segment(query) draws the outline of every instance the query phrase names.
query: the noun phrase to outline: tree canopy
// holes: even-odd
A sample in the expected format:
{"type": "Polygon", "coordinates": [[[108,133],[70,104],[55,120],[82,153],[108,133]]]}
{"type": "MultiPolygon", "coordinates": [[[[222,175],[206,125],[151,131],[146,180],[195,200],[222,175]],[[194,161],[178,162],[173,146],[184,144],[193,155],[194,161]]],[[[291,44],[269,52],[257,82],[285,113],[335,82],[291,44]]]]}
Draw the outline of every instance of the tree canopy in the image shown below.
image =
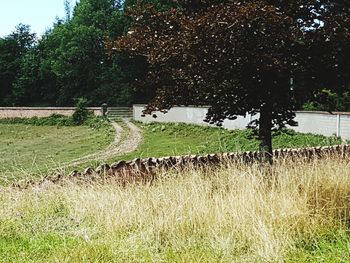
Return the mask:
{"type": "Polygon", "coordinates": [[[27,51],[36,43],[36,35],[30,32],[30,27],[26,25],[19,24],[16,28],[11,34],[4,38],[0,38],[0,103],[6,103],[6,104],[11,102],[11,96],[12,86],[16,78],[19,76],[22,60],[26,55],[27,51]]]}
{"type": "Polygon", "coordinates": [[[128,35],[110,44],[110,50],[135,55],[144,56],[151,65],[147,76],[137,83],[145,89],[154,87],[154,98],[148,105],[145,112],[150,113],[157,110],[166,111],[175,105],[210,105],[206,120],[211,123],[221,124],[226,118],[233,119],[238,115],[253,114],[260,114],[259,120],[251,124],[255,127],[260,126],[259,133],[262,143],[262,148],[271,153],[271,127],[280,128],[287,124],[294,125],[294,112],[318,90],[323,87],[344,87],[349,84],[349,20],[350,14],[348,1],[313,0],[252,0],[248,1],[230,0],[225,1],[193,0],[176,0],[177,7],[161,10],[147,1],[140,1],[130,9],[129,14],[134,20],[128,35]]]}

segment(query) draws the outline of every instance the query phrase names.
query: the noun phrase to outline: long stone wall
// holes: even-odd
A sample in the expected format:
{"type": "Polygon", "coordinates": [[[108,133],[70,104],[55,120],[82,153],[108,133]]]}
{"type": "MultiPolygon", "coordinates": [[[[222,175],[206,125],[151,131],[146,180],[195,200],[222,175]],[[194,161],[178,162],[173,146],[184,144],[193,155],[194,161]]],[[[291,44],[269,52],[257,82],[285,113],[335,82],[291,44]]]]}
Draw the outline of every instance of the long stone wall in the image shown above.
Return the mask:
{"type": "MultiPolygon", "coordinates": [[[[298,111],[295,120],[300,124],[296,127],[288,127],[302,133],[307,133],[318,134],[328,136],[336,135],[345,139],[350,139],[350,113],[342,112],[336,112],[332,114],[325,112],[316,112],[298,111]]],[[[145,105],[133,105],[133,116],[135,120],[143,122],[179,122],[203,125],[209,125],[203,121],[209,108],[207,107],[174,107],[166,114],[158,112],[156,113],[157,117],[156,119],[149,115],[143,117],[142,111],[145,105]]],[[[248,123],[253,120],[259,118],[258,114],[254,116],[248,114],[244,117],[240,116],[235,120],[224,120],[223,127],[227,129],[245,129],[248,123]]]]}
{"type": "MultiPolygon", "coordinates": [[[[90,167],[85,169],[83,172],[73,171],[70,175],[70,177],[74,177],[87,176],[95,174],[102,174],[115,177],[120,177],[126,179],[147,176],[154,173],[155,169],[183,168],[190,165],[195,166],[208,164],[209,165],[215,165],[227,161],[232,162],[249,163],[260,160],[262,157],[261,151],[249,151],[245,152],[236,152],[215,154],[199,155],[174,156],[158,158],[153,158],[135,159],[131,161],[120,161],[110,165],[106,164],[101,165],[95,169],[90,167]]],[[[299,159],[310,160],[314,158],[335,157],[348,158],[350,151],[350,145],[335,145],[337,146],[314,147],[291,149],[277,149],[273,151],[273,155],[274,159],[299,159]]]]}
{"type": "MultiPolygon", "coordinates": [[[[204,165],[218,165],[226,162],[250,163],[261,160],[261,152],[257,151],[249,151],[245,152],[238,152],[202,155],[196,155],[174,156],[158,158],[152,158],[136,159],[129,161],[120,161],[110,165],[106,164],[102,164],[95,169],[90,166],[83,171],[74,171],[69,174],[58,174],[54,176],[49,176],[38,182],[32,180],[17,182],[13,186],[21,188],[26,188],[33,185],[42,184],[46,182],[59,183],[68,180],[74,180],[92,182],[101,179],[112,179],[117,181],[124,185],[130,182],[147,182],[153,180],[157,170],[162,169],[168,170],[174,168],[178,170],[187,167],[198,167],[204,165]]],[[[349,158],[350,154],[350,145],[337,145],[335,146],[316,147],[293,149],[278,149],[273,151],[273,155],[274,159],[302,160],[307,161],[317,158],[349,158]]]]}
{"type": "MultiPolygon", "coordinates": [[[[74,107],[0,107],[0,118],[20,118],[43,117],[47,117],[53,114],[60,114],[66,116],[71,116],[73,113],[75,109],[74,107]]],[[[101,108],[99,107],[91,107],[87,109],[91,111],[97,116],[101,116],[102,115],[101,108]]]]}

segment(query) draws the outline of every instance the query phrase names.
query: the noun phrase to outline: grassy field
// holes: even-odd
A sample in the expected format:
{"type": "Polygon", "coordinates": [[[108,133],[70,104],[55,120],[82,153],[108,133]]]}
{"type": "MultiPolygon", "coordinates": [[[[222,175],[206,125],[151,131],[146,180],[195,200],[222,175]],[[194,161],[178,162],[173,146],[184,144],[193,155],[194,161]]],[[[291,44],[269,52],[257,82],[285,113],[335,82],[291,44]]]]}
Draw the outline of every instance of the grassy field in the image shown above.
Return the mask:
{"type": "Polygon", "coordinates": [[[0,124],[0,167],[1,181],[11,180],[13,178],[25,177],[30,174],[47,173],[48,169],[60,166],[63,163],[85,155],[102,149],[109,145],[113,139],[114,135],[113,130],[108,127],[103,127],[98,130],[85,126],[39,126],[20,124],[0,124]]]}
{"type": "MultiPolygon", "coordinates": [[[[46,176],[49,169],[59,167],[64,163],[85,155],[96,152],[106,147],[113,139],[113,132],[109,126],[101,126],[98,131],[87,126],[54,126],[40,123],[44,120],[37,119],[35,123],[39,122],[40,125],[22,124],[20,119],[13,123],[0,123],[0,154],[4,157],[0,158],[0,182],[12,181],[17,178],[25,178],[31,176],[46,176]]],[[[137,123],[143,132],[143,142],[137,150],[128,154],[114,157],[108,160],[104,160],[88,162],[66,169],[68,174],[74,168],[81,170],[89,166],[96,167],[102,162],[111,163],[118,160],[128,160],[141,157],[157,157],[173,155],[213,153],[235,151],[258,150],[259,142],[250,130],[242,131],[237,130],[231,131],[225,130],[220,128],[181,124],[145,124],[137,123]]],[[[323,136],[296,133],[292,131],[286,131],[275,134],[273,142],[275,148],[317,146],[337,144],[341,143],[340,139],[332,137],[328,138],[323,136]]],[[[123,138],[128,135],[124,133],[123,138]]],[[[34,122],[30,119],[29,123],[34,122]]]]}
{"type": "MultiPolygon", "coordinates": [[[[124,159],[126,160],[135,158],[150,157],[162,157],[172,155],[197,154],[203,154],[223,152],[248,151],[259,149],[259,142],[251,130],[227,130],[215,127],[206,127],[195,125],[179,124],[161,124],[157,123],[145,124],[137,123],[143,130],[144,139],[143,143],[138,150],[129,154],[109,160],[124,159]]],[[[296,147],[319,146],[341,144],[341,139],[333,137],[327,137],[319,135],[303,134],[297,133],[291,130],[287,130],[283,132],[274,133],[273,144],[273,148],[291,148],[296,147]]]]}
{"type": "Polygon", "coordinates": [[[0,262],[347,262],[350,257],[350,236],[349,232],[350,204],[350,164],[348,160],[331,158],[327,160],[317,160],[306,163],[276,162],[272,168],[266,169],[258,165],[245,166],[237,165],[212,169],[207,168],[199,170],[190,169],[180,172],[160,172],[153,184],[132,184],[122,187],[111,181],[89,184],[75,184],[67,182],[62,186],[49,184],[24,190],[0,187],[0,262]]]}

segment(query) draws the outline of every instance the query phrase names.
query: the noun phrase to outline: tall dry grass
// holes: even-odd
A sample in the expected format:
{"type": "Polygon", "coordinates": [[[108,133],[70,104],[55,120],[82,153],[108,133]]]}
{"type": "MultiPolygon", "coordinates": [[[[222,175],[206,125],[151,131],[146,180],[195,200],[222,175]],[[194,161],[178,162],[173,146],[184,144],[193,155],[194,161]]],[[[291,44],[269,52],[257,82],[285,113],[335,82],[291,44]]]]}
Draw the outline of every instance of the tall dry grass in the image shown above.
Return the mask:
{"type": "Polygon", "coordinates": [[[225,167],[196,169],[190,168],[184,171],[162,172],[152,184],[130,184],[122,188],[111,181],[80,185],[68,182],[63,185],[44,185],[25,190],[6,188],[0,189],[0,237],[32,237],[34,241],[48,235],[57,235],[67,243],[55,250],[54,246],[42,255],[30,247],[14,260],[33,259],[48,261],[71,262],[106,262],[110,261],[123,262],[282,262],[297,249],[298,241],[307,238],[316,238],[323,233],[345,230],[350,210],[350,162],[344,159],[330,158],[321,160],[291,162],[278,160],[272,168],[263,167],[258,164],[248,165],[229,164],[225,167]]]}

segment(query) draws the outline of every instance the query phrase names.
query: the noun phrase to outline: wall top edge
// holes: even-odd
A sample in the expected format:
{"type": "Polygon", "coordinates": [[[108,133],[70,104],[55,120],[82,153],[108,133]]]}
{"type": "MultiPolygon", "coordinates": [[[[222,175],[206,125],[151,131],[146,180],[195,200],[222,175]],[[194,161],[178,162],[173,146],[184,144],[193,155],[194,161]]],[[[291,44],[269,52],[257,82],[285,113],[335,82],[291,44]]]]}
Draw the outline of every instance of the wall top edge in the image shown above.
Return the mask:
{"type": "MultiPolygon", "coordinates": [[[[210,106],[201,106],[190,105],[186,106],[175,106],[172,108],[210,108],[210,106]]],[[[134,106],[137,107],[144,107],[148,104],[133,104],[133,108],[134,106]]]]}
{"type": "Polygon", "coordinates": [[[333,111],[335,112],[319,111],[296,111],[296,113],[301,113],[316,114],[331,115],[349,115],[350,117],[350,112],[337,112],[333,111]]]}
{"type": "MultiPolygon", "coordinates": [[[[315,114],[332,115],[346,115],[350,116],[350,112],[339,112],[333,111],[335,112],[319,111],[295,111],[295,113],[306,113],[315,114]]],[[[187,106],[175,106],[172,108],[210,108],[210,106],[196,106],[191,105],[187,106]]],[[[145,104],[135,104],[132,106],[139,107],[143,107],[147,105],[145,104]]]]}
{"type": "MultiPolygon", "coordinates": [[[[0,107],[0,110],[75,110],[75,107],[0,107]]],[[[88,110],[99,110],[102,108],[98,107],[87,107],[88,110]]]]}

